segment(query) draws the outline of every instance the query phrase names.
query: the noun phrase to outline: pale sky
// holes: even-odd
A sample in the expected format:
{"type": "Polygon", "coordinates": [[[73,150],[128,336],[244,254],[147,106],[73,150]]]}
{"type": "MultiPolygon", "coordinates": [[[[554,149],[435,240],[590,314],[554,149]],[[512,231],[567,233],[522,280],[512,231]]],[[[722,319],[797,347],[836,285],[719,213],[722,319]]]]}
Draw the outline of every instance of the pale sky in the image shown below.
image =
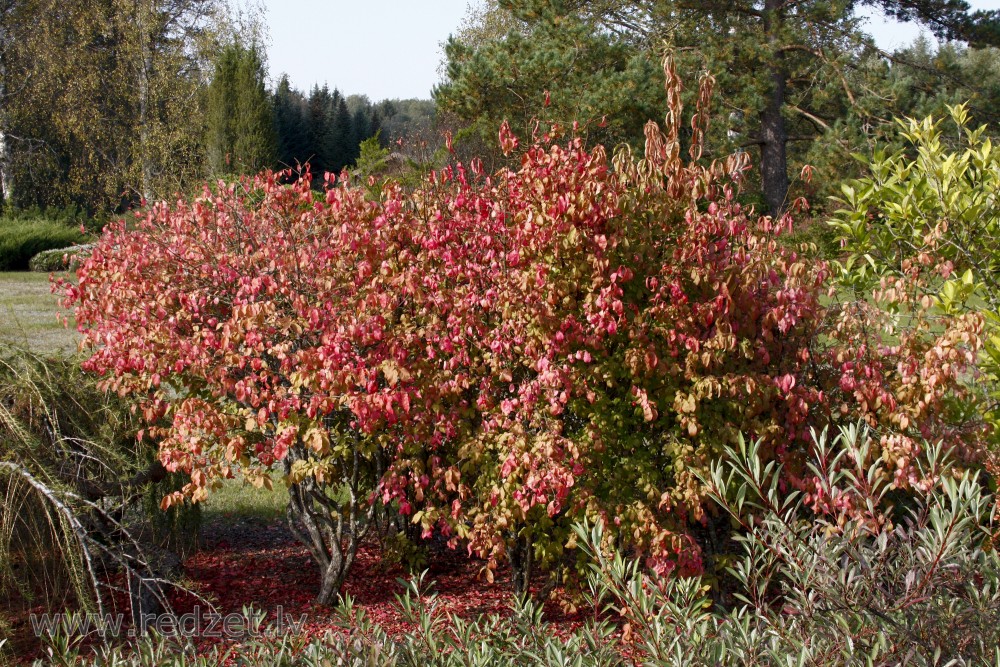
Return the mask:
{"type": "MultiPolygon", "coordinates": [[[[889,51],[910,44],[922,31],[921,27],[913,23],[902,24],[894,20],[888,19],[878,13],[865,8],[861,14],[869,17],[868,32],[874,36],[880,48],[889,51]]],[[[967,0],[973,10],[995,10],[1000,9],[1000,0],[967,0]]],[[[924,32],[930,37],[929,33],[924,32]]]]}
{"type": "Polygon", "coordinates": [[[271,74],[275,79],[283,72],[288,74],[293,86],[303,90],[324,82],[346,94],[366,94],[374,101],[389,98],[430,98],[431,89],[439,79],[437,71],[443,56],[442,44],[461,24],[470,0],[263,0],[270,34],[268,53],[271,74]]]}
{"type": "MultiPolygon", "coordinates": [[[[270,72],[275,80],[283,72],[288,74],[294,87],[307,91],[316,83],[326,83],[346,94],[366,94],[374,101],[389,98],[429,98],[432,88],[439,79],[438,69],[443,57],[442,43],[457,29],[466,13],[471,0],[259,0],[265,9],[270,38],[268,51],[270,72]]],[[[889,50],[910,43],[921,32],[917,26],[901,24],[874,15],[868,28],[883,49],[889,50]]],[[[1000,9],[1000,0],[970,0],[974,9],[1000,9]]]]}

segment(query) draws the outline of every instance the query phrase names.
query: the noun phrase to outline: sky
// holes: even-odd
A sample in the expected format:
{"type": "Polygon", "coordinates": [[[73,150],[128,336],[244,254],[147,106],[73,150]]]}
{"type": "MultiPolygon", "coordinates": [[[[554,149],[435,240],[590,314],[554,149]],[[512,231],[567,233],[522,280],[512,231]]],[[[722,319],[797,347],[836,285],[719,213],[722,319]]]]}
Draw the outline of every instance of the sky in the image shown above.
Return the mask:
{"type": "MultiPolygon", "coordinates": [[[[276,80],[283,73],[287,73],[293,86],[302,90],[325,83],[345,94],[365,94],[373,101],[390,98],[430,98],[432,88],[439,80],[439,67],[443,57],[443,42],[458,28],[472,0],[261,0],[270,37],[268,51],[270,75],[276,80]]],[[[890,50],[911,43],[921,31],[917,25],[899,23],[869,12],[869,29],[882,49],[890,50]]],[[[973,9],[1000,9],[1000,0],[970,0],[973,9]]]]}
{"type": "Polygon", "coordinates": [[[470,0],[263,0],[270,37],[268,52],[270,73],[274,79],[287,72],[294,87],[307,91],[316,83],[326,83],[346,94],[367,94],[372,101],[390,98],[430,98],[432,86],[439,81],[438,68],[443,56],[442,43],[460,26],[470,0]]]}
{"type": "MultiPolygon", "coordinates": [[[[891,19],[887,19],[878,12],[867,10],[861,13],[869,18],[868,32],[874,36],[880,48],[887,51],[910,44],[923,32],[930,38],[929,34],[918,25],[911,23],[904,24],[891,19]]],[[[1000,0],[967,0],[973,10],[1000,10],[1000,0]]]]}

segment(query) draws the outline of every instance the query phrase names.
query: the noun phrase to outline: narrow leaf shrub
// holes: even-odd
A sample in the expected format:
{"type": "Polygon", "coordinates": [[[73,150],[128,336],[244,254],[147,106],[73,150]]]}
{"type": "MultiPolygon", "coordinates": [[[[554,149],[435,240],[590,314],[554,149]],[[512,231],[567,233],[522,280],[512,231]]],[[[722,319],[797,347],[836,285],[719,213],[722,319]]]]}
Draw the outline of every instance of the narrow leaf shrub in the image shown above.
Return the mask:
{"type": "MultiPolygon", "coordinates": [[[[885,504],[886,482],[871,460],[874,445],[866,429],[848,428],[832,439],[819,433],[808,464],[822,488],[838,501],[836,511],[817,517],[810,494],[782,493],[780,466],[763,458],[760,442],[742,441],[713,466],[706,482],[722,508],[745,528],[731,573],[736,584],[731,605],[715,606],[701,577],[658,576],[616,550],[603,526],[575,526],[577,544],[591,559],[586,585],[590,619],[573,632],[561,632],[546,622],[537,603],[514,601],[511,613],[465,619],[443,612],[422,576],[411,579],[398,599],[403,616],[415,629],[393,637],[346,598],[339,609],[339,630],[316,640],[288,634],[261,638],[203,655],[170,641],[148,640],[135,650],[108,649],[90,665],[215,665],[229,658],[236,665],[351,665],[360,667],[613,666],[687,667],[811,665],[815,667],[915,665],[1000,666],[1000,560],[990,538],[997,525],[990,512],[994,500],[973,475],[955,470],[937,447],[929,446],[921,464],[934,482],[905,508],[885,504]],[[846,511],[853,502],[865,509],[859,513],[846,511]]],[[[51,640],[51,663],[82,665],[85,656],[65,635],[51,640]]]]}

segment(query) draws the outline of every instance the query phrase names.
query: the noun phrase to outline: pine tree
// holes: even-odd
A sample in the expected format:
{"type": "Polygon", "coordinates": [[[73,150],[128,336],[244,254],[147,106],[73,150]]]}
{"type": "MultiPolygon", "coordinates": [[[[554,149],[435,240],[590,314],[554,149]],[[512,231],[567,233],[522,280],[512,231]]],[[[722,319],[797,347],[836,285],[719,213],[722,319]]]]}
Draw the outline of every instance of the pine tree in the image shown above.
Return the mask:
{"type": "Polygon", "coordinates": [[[642,141],[637,130],[647,118],[659,118],[660,103],[651,114],[645,91],[656,90],[663,75],[647,65],[659,60],[657,52],[664,44],[678,55],[680,69],[693,73],[707,69],[716,77],[724,106],[746,121],[738,143],[758,151],[762,194],[768,209],[777,215],[787,205],[789,185],[789,154],[828,136],[829,149],[838,151],[838,126],[857,109],[861,92],[883,83],[864,80],[863,62],[878,52],[855,11],[862,6],[877,7],[894,17],[920,22],[938,36],[978,44],[1000,44],[1000,12],[973,12],[963,0],[628,0],[493,0],[491,9],[446,46],[448,80],[434,94],[441,109],[494,129],[504,117],[528,127],[544,91],[550,91],[554,107],[549,115],[570,114],[584,121],[603,112],[617,124],[603,130],[601,140],[642,141]],[[491,13],[508,14],[505,20],[490,19],[491,13]]]}

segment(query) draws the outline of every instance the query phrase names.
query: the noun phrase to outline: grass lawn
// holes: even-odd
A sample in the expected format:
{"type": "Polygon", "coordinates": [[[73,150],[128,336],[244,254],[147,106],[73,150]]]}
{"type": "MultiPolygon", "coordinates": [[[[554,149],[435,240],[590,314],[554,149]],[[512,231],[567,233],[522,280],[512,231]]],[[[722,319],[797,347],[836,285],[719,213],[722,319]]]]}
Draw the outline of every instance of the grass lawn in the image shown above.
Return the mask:
{"type": "Polygon", "coordinates": [[[280,474],[272,473],[273,489],[257,488],[238,478],[224,481],[222,488],[210,492],[203,505],[204,520],[207,527],[217,521],[230,521],[235,518],[254,520],[263,523],[272,523],[283,519],[288,500],[288,492],[280,474]]]}
{"type": "Polygon", "coordinates": [[[0,342],[24,346],[35,352],[44,354],[57,352],[72,353],[76,351],[78,336],[71,321],[68,328],[57,320],[57,314],[64,311],[58,306],[58,297],[50,292],[49,274],[32,272],[0,272],[0,342]]]}

